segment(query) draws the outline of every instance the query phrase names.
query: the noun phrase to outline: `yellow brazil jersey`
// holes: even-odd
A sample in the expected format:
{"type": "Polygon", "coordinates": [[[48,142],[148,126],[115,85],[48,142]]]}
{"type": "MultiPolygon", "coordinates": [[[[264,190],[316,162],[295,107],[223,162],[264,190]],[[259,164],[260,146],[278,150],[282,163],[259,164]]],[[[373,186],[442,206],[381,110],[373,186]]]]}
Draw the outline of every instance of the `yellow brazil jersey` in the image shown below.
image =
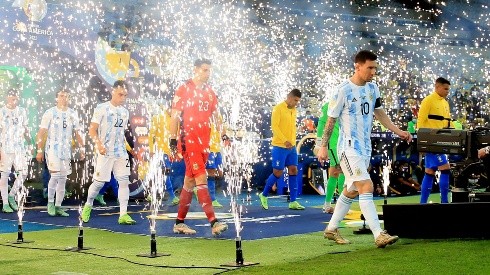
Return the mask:
{"type": "Polygon", "coordinates": [[[272,111],[271,124],[273,135],[271,145],[285,148],[285,142],[287,141],[291,142],[294,147],[296,143],[296,130],[297,132],[296,123],[297,112],[296,108],[288,109],[287,105],[288,104],[284,101],[275,106],[272,111]]]}
{"type": "Polygon", "coordinates": [[[435,92],[434,92],[423,99],[418,113],[417,126],[418,129],[423,128],[429,128],[438,129],[447,128],[448,126],[453,127],[453,124],[449,122],[450,117],[451,119],[449,105],[445,98],[440,96],[435,92]],[[439,120],[443,118],[443,120],[439,120]]]}
{"type": "Polygon", "coordinates": [[[159,114],[152,117],[150,129],[149,134],[149,147],[150,153],[155,153],[156,150],[162,151],[163,153],[168,154],[170,153],[169,143],[170,123],[170,116],[165,110],[159,114]]]}

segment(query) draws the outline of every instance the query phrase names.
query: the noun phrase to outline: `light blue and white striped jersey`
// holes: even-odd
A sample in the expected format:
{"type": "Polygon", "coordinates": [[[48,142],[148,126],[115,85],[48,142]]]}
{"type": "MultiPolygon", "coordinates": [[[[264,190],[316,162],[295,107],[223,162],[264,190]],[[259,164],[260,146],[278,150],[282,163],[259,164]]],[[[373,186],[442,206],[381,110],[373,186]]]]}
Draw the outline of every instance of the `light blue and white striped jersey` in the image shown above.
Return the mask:
{"type": "Polygon", "coordinates": [[[98,105],[95,109],[91,122],[99,125],[98,130],[98,135],[101,141],[104,145],[106,149],[106,156],[123,157],[128,155],[125,147],[125,135],[124,133],[127,128],[129,116],[129,111],[125,108],[121,106],[115,107],[108,101],[106,102],[98,105]]]}
{"type": "Polygon", "coordinates": [[[338,118],[340,129],[339,141],[337,147],[339,156],[344,152],[349,155],[371,156],[371,133],[374,116],[374,112],[376,100],[380,97],[379,89],[376,84],[368,82],[363,86],[357,86],[348,79],[337,87],[329,103],[328,116],[338,118]]]}
{"type": "Polygon", "coordinates": [[[6,153],[17,153],[21,152],[24,153],[25,149],[25,140],[24,135],[28,124],[27,113],[25,108],[21,107],[17,107],[13,109],[10,109],[5,106],[0,109],[0,141],[2,149],[6,153]]]}
{"type": "Polygon", "coordinates": [[[53,154],[63,160],[71,159],[72,153],[72,143],[74,130],[81,132],[80,122],[76,111],[69,108],[65,111],[60,110],[56,106],[47,110],[44,114],[41,121],[40,128],[47,129],[46,152],[49,154],[53,154]]]}

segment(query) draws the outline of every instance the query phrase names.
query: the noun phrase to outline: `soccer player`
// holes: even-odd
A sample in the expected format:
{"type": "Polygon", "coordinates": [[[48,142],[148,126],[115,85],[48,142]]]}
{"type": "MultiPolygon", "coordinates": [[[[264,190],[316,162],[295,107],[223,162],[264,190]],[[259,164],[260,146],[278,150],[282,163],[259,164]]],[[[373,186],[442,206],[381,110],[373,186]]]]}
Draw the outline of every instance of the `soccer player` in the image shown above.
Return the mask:
{"type": "MultiPolygon", "coordinates": [[[[337,121],[334,126],[328,145],[329,166],[328,173],[328,180],[326,186],[326,190],[325,201],[323,209],[323,212],[330,214],[334,213],[334,208],[332,206],[332,200],[336,189],[338,189],[338,194],[342,193],[344,187],[345,177],[340,167],[339,159],[337,153],[337,144],[339,136],[339,126],[337,121]]],[[[319,121],[317,131],[317,140],[315,144],[315,149],[318,150],[321,143],[321,140],[326,122],[328,118],[327,111],[328,113],[328,102],[322,106],[322,115],[319,121]]]]}
{"type": "MultiPolygon", "coordinates": [[[[450,83],[447,79],[440,77],[435,80],[435,88],[434,92],[423,99],[418,114],[417,128],[430,128],[439,129],[453,127],[451,120],[449,104],[446,99],[449,93],[450,83]]],[[[421,192],[420,203],[427,203],[429,195],[430,195],[435,175],[435,171],[440,170],[439,186],[441,197],[441,203],[448,203],[449,184],[450,174],[450,167],[447,156],[448,155],[442,154],[425,153],[425,175],[421,184],[421,192]]]]}
{"type": "MultiPolygon", "coordinates": [[[[211,71],[211,61],[206,59],[199,59],[194,62],[194,74],[193,78],[187,81],[176,90],[173,100],[170,129],[170,146],[172,157],[176,157],[179,144],[183,156],[186,168],[183,187],[180,196],[179,208],[176,222],[173,228],[173,233],[184,234],[194,234],[197,232],[184,223],[187,214],[192,200],[193,188],[197,186],[197,197],[211,225],[212,234],[216,236],[228,229],[227,224],[220,222],[216,219],[214,210],[208,190],[206,168],[206,164],[209,154],[211,123],[219,123],[217,108],[218,100],[216,94],[207,83],[209,79],[211,71]]],[[[221,129],[220,124],[217,129],[221,129]]]]}
{"type": "Polygon", "coordinates": [[[340,165],[345,177],[345,187],[338,200],[330,221],[324,232],[324,237],[334,241],[339,244],[346,244],[351,243],[339,234],[338,229],[340,223],[348,212],[353,200],[358,196],[361,210],[374,236],[376,246],[382,248],[397,241],[399,236],[391,236],[381,228],[373,198],[374,187],[368,172],[371,155],[371,133],[373,122],[373,114],[380,123],[409,143],[412,139],[410,133],[401,130],[394,125],[382,108],[380,94],[377,84],[371,82],[377,70],[377,55],[369,51],[362,50],[356,54],[354,62],[355,73],[337,87],[329,103],[328,118],[323,134],[320,148],[317,154],[319,161],[324,161],[328,160],[327,146],[330,140],[336,122],[338,119],[340,135],[337,146],[337,153],[340,157],[340,165]]]}
{"type": "Polygon", "coordinates": [[[273,133],[272,142],[272,159],[273,173],[267,179],[263,192],[258,195],[262,206],[266,211],[268,208],[268,194],[274,185],[283,175],[284,168],[288,167],[288,172],[290,195],[289,209],[296,210],[304,210],[305,208],[296,201],[298,188],[297,175],[298,171],[297,167],[298,163],[298,158],[296,146],[296,140],[297,124],[296,126],[297,111],[296,107],[300,100],[302,95],[299,89],[292,89],[288,94],[286,100],[274,106],[271,118],[271,125],[273,133]]]}
{"type": "Polygon", "coordinates": [[[2,212],[11,213],[18,210],[18,205],[15,197],[18,192],[23,186],[24,181],[27,176],[30,154],[26,145],[30,145],[31,141],[28,128],[28,122],[26,109],[18,106],[19,100],[19,92],[15,89],[10,89],[7,93],[6,105],[0,109],[0,143],[1,141],[0,156],[1,163],[0,168],[1,173],[0,184],[0,191],[3,203],[2,212]],[[12,166],[18,174],[9,193],[8,192],[8,181],[12,166]]]}
{"type": "Polygon", "coordinates": [[[89,135],[94,142],[97,155],[93,181],[88,190],[87,201],[84,206],[82,212],[82,222],[89,222],[94,199],[98,195],[100,190],[111,178],[112,171],[119,185],[118,196],[120,210],[118,223],[124,225],[131,225],[137,223],[127,213],[127,209],[129,198],[129,184],[130,166],[125,135],[125,131],[128,127],[129,111],[121,105],[124,104],[128,94],[128,87],[126,82],[121,80],[116,80],[113,86],[110,101],[100,104],[95,108],[89,129],[89,135]]]}
{"type": "Polygon", "coordinates": [[[175,195],[172,182],[170,173],[171,173],[170,149],[169,145],[170,123],[170,116],[171,112],[170,108],[166,108],[157,115],[153,116],[151,123],[149,134],[149,147],[150,157],[154,156],[155,152],[158,152],[157,156],[163,157],[163,166],[166,177],[166,183],[165,181],[166,190],[170,197],[172,205],[178,205],[180,200],[175,195]]]}
{"type": "Polygon", "coordinates": [[[50,179],[48,183],[48,198],[47,211],[49,216],[59,216],[68,217],[69,215],[60,207],[64,198],[67,176],[71,174],[72,142],[73,135],[78,143],[81,158],[84,159],[85,155],[84,141],[78,115],[76,111],[68,107],[69,97],[69,90],[62,89],[57,92],[56,101],[56,106],[49,109],[43,114],[39,131],[38,131],[36,140],[37,148],[36,160],[42,164],[45,156],[50,175],[50,179]],[[44,147],[46,151],[44,155],[43,151],[44,147]]]}

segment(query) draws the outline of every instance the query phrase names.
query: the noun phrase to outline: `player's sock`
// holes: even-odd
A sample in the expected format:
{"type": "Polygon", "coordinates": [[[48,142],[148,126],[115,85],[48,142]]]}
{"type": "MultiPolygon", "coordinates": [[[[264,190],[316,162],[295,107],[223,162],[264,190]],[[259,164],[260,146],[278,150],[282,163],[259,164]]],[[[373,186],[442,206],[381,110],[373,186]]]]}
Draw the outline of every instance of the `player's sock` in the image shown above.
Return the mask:
{"type": "Polygon", "coordinates": [[[188,189],[185,187],[183,187],[180,194],[180,199],[178,212],[177,219],[183,221],[185,218],[189,210],[192,200],[193,191],[192,189],[188,189]]]}
{"type": "Polygon", "coordinates": [[[339,196],[341,195],[339,194],[342,194],[344,187],[345,179],[345,175],[342,173],[340,173],[338,179],[337,184],[337,188],[339,196]]]}
{"type": "Polygon", "coordinates": [[[382,231],[380,225],[378,216],[375,205],[373,201],[373,195],[374,194],[370,193],[359,194],[359,204],[361,211],[365,218],[366,222],[368,225],[373,234],[375,239],[377,238],[382,231]]]}
{"type": "Polygon", "coordinates": [[[99,193],[100,189],[104,186],[104,182],[101,182],[94,179],[88,190],[87,194],[87,198],[86,205],[91,206],[93,205],[93,202],[95,198],[99,193]]]}
{"type": "MultiPolygon", "coordinates": [[[[65,194],[65,190],[67,178],[66,176],[62,176],[58,174],[57,176],[56,174],[57,179],[56,192],[56,197],[55,206],[61,206],[62,203],[64,199],[65,194]]],[[[53,175],[52,173],[51,178],[53,178],[54,174],[53,175]]]]}
{"type": "Polygon", "coordinates": [[[441,203],[448,203],[449,183],[450,170],[442,170],[439,179],[439,186],[441,198],[441,203]]]}
{"type": "Polygon", "coordinates": [[[277,177],[272,173],[267,179],[265,184],[264,189],[262,193],[264,196],[268,196],[269,193],[272,188],[273,185],[277,182],[279,178],[277,177]]]}
{"type": "Polygon", "coordinates": [[[339,223],[343,220],[345,216],[348,212],[353,201],[353,199],[349,198],[342,194],[341,194],[337,202],[334,213],[333,214],[327,227],[328,231],[333,231],[338,228],[339,223]]]}
{"type": "Polygon", "coordinates": [[[120,178],[116,178],[119,184],[118,196],[120,212],[120,217],[124,216],[127,212],[129,197],[129,192],[130,194],[129,188],[129,184],[130,184],[128,175],[120,178]]]}
{"type": "Polygon", "coordinates": [[[210,222],[216,220],[215,216],[214,207],[213,209],[211,198],[208,191],[208,186],[206,185],[197,185],[197,193],[198,199],[207,217],[210,222]]]}
{"type": "Polygon", "coordinates": [[[289,180],[290,198],[290,202],[292,202],[296,201],[298,193],[298,188],[297,175],[289,175],[289,180]]]}
{"type": "Polygon", "coordinates": [[[429,195],[430,195],[432,189],[432,185],[434,180],[434,175],[432,175],[425,173],[425,175],[422,182],[421,188],[421,192],[420,203],[427,203],[429,195]]]}
{"type": "Polygon", "coordinates": [[[326,192],[325,199],[326,204],[330,206],[332,201],[333,196],[335,192],[335,190],[337,186],[338,178],[336,177],[330,176],[328,179],[327,184],[327,188],[326,192]]]}

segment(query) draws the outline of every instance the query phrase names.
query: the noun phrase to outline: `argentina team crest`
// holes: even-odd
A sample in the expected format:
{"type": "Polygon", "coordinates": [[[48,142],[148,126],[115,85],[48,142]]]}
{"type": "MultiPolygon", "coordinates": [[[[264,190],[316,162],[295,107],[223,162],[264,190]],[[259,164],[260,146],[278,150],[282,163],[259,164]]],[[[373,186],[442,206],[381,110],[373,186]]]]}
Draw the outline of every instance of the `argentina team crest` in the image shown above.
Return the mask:
{"type": "Polygon", "coordinates": [[[360,176],[362,173],[361,169],[360,168],[356,168],[355,173],[356,176],[360,176]]]}

